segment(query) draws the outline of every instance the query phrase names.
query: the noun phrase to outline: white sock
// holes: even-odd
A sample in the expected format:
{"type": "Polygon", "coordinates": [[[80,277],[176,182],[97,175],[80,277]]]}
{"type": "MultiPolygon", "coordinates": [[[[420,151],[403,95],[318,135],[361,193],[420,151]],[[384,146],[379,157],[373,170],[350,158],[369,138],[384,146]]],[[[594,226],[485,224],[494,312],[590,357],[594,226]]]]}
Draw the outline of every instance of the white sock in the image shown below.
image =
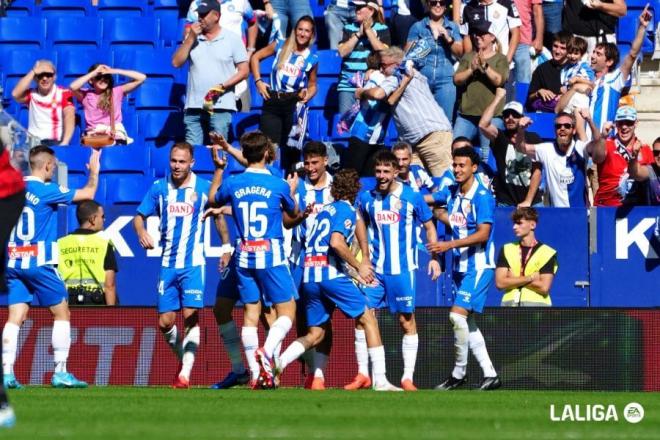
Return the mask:
{"type": "Polygon", "coordinates": [[[382,346],[368,348],[368,356],[370,357],[373,376],[373,381],[378,382],[387,381],[386,375],[385,354],[384,346],[380,345],[382,346]]]}
{"type": "Polygon", "coordinates": [[[218,326],[225,350],[227,353],[230,360],[233,372],[237,374],[242,374],[245,370],[240,350],[240,340],[234,321],[228,322],[218,326]]]}
{"type": "Polygon", "coordinates": [[[279,359],[281,355],[282,345],[282,341],[276,345],[276,346],[273,353],[273,361],[276,365],[279,361],[279,359]]]}
{"type": "Polygon", "coordinates": [[[242,331],[241,338],[246,358],[252,375],[252,379],[255,380],[258,378],[260,370],[259,365],[255,357],[255,352],[259,346],[257,327],[242,327],[242,331]]]}
{"type": "Polygon", "coordinates": [[[182,364],[182,368],[179,374],[189,380],[192,368],[194,364],[196,352],[200,342],[200,327],[197,325],[188,330],[186,335],[183,340],[182,344],[183,348],[182,364]]]}
{"type": "Polygon", "coordinates": [[[404,335],[402,342],[402,351],[404,367],[402,381],[408,379],[412,381],[414,373],[418,349],[418,345],[419,341],[418,334],[412,335],[404,335]]]}
{"type": "Polygon", "coordinates": [[[277,365],[282,370],[286,368],[289,364],[293,362],[305,353],[305,348],[303,344],[297,340],[292,342],[280,356],[277,365]]]}
{"type": "Polygon", "coordinates": [[[52,335],[52,344],[55,366],[55,373],[64,373],[67,371],[66,366],[71,342],[70,333],[70,322],[62,320],[55,320],[53,324],[52,335]]]}
{"type": "Polygon", "coordinates": [[[324,379],[324,376],[329,357],[327,354],[318,351],[314,351],[314,377],[324,379]]]}
{"type": "Polygon", "coordinates": [[[178,336],[178,330],[176,325],[173,325],[169,331],[162,333],[168,345],[177,356],[180,361],[181,351],[180,342],[178,336]]]}
{"type": "Polygon", "coordinates": [[[473,354],[479,363],[483,371],[485,377],[493,377],[498,376],[496,372],[489,356],[483,336],[478,328],[477,330],[469,333],[469,346],[473,354]]]}
{"type": "Polygon", "coordinates": [[[286,316],[282,316],[277,318],[271,327],[263,347],[267,356],[272,359],[275,348],[286,336],[292,326],[292,320],[286,316]]]}
{"type": "Polygon", "coordinates": [[[456,379],[461,379],[465,377],[466,373],[468,358],[468,348],[469,330],[466,317],[458,313],[450,312],[449,318],[453,325],[454,335],[455,359],[455,365],[452,374],[456,379]]]}
{"type": "Polygon", "coordinates": [[[4,327],[2,334],[2,360],[3,374],[12,374],[16,358],[17,350],[18,338],[20,327],[15,324],[7,322],[4,327]]]}
{"type": "Polygon", "coordinates": [[[366,338],[364,330],[355,329],[355,348],[356,358],[358,366],[358,373],[359,373],[369,378],[369,353],[367,349],[367,345],[366,338]]]}

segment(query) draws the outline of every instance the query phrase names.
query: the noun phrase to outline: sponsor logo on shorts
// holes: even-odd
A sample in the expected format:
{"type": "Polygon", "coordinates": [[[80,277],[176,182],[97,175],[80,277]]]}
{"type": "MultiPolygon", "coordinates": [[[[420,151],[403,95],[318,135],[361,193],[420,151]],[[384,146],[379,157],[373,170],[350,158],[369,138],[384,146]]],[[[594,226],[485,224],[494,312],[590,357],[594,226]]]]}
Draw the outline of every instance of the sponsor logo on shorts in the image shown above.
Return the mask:
{"type": "Polygon", "coordinates": [[[247,252],[251,253],[258,252],[265,252],[270,251],[270,240],[247,240],[249,241],[244,241],[240,243],[240,248],[242,252],[247,252]]]}
{"type": "Polygon", "coordinates": [[[320,256],[306,256],[304,260],[304,267],[327,267],[328,265],[328,260],[327,256],[323,255],[318,255],[320,256]]]}
{"type": "Polygon", "coordinates": [[[463,301],[467,303],[470,303],[471,297],[472,294],[470,292],[462,291],[458,291],[457,294],[457,296],[459,296],[463,297],[463,301]]]}
{"type": "Polygon", "coordinates": [[[38,255],[38,245],[29,245],[27,246],[9,246],[7,251],[10,259],[15,259],[35,257],[38,255]]]}
{"type": "Polygon", "coordinates": [[[193,214],[194,210],[193,206],[191,204],[183,202],[175,202],[168,205],[168,214],[177,217],[183,217],[188,216],[193,214]]]}

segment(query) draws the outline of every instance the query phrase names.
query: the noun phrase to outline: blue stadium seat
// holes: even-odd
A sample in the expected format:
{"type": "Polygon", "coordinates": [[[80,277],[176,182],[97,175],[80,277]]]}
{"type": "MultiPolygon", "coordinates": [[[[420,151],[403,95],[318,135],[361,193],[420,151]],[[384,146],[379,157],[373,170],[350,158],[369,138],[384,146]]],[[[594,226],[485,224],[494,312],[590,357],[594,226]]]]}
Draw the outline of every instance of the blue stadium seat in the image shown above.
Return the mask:
{"type": "MultiPolygon", "coordinates": [[[[617,33],[617,43],[630,45],[634,39],[636,34],[638,23],[638,18],[643,9],[646,2],[640,7],[636,7],[628,3],[628,13],[623,17],[619,18],[617,33]]],[[[654,18],[651,23],[652,29],[651,34],[647,33],[643,41],[641,50],[642,54],[652,54],[654,50],[654,43],[653,34],[656,28],[655,26],[658,22],[655,17],[655,13],[651,5],[650,9],[654,16],[654,18]]]]}
{"type": "Polygon", "coordinates": [[[40,7],[40,12],[41,16],[50,19],[57,17],[88,16],[96,15],[96,10],[92,6],[90,1],[86,0],[42,0],[40,7]]]}
{"type": "Polygon", "coordinates": [[[77,50],[69,50],[58,52],[58,77],[63,84],[67,84],[79,77],[87,73],[92,65],[98,63],[112,64],[112,58],[110,53],[106,51],[92,49],[80,48],[77,50]]]}
{"type": "Polygon", "coordinates": [[[176,47],[182,42],[183,38],[186,21],[184,18],[178,19],[179,18],[171,19],[163,16],[154,12],[154,17],[158,19],[160,24],[160,39],[166,47],[176,47]]]}
{"type": "Polygon", "coordinates": [[[9,6],[6,11],[7,17],[22,17],[33,16],[38,15],[38,9],[36,5],[34,0],[14,0],[9,6]]]}
{"type": "Polygon", "coordinates": [[[2,53],[12,50],[37,49],[43,48],[43,43],[46,39],[46,21],[40,18],[28,17],[4,17],[0,22],[0,42],[2,53]]]}
{"type": "Polygon", "coordinates": [[[317,72],[319,76],[330,76],[336,79],[338,78],[341,70],[341,65],[342,59],[336,50],[320,50],[317,52],[318,56],[318,72],[317,72]]]}
{"type": "Polygon", "coordinates": [[[555,138],[554,125],[555,113],[544,113],[538,112],[536,113],[526,113],[525,115],[532,118],[533,124],[527,129],[536,133],[544,140],[551,140],[555,138]]]}
{"type": "Polygon", "coordinates": [[[520,103],[524,105],[527,99],[528,92],[529,88],[529,83],[516,83],[515,88],[515,100],[520,103]]]}
{"type": "Polygon", "coordinates": [[[270,74],[272,70],[272,66],[274,61],[274,56],[271,56],[261,60],[259,66],[259,70],[264,81],[270,82],[270,74]]]}
{"type": "Polygon", "coordinates": [[[193,166],[193,170],[197,173],[209,175],[214,173],[215,169],[211,156],[210,150],[203,145],[194,145],[194,158],[195,162],[193,166]]]}
{"type": "Polygon", "coordinates": [[[103,22],[93,17],[84,17],[66,17],[52,18],[48,20],[48,25],[47,38],[50,47],[54,49],[66,50],[79,48],[98,49],[102,40],[102,28],[103,22]]]}
{"type": "Polygon", "coordinates": [[[238,112],[233,114],[232,119],[232,123],[234,139],[238,140],[244,133],[258,129],[259,125],[260,118],[261,112],[238,112]]]}
{"type": "Polygon", "coordinates": [[[161,30],[160,39],[166,41],[175,42],[182,38],[182,26],[179,32],[179,28],[180,21],[179,16],[179,6],[177,0],[154,0],[152,7],[152,16],[160,21],[161,30]]]}
{"type": "Polygon", "coordinates": [[[153,49],[159,45],[159,25],[157,20],[152,17],[143,18],[140,17],[136,18],[125,18],[103,19],[104,40],[111,49],[116,52],[127,49],[132,51],[140,48],[149,49],[153,49]]]}
{"type": "Polygon", "coordinates": [[[106,174],[101,177],[106,189],[106,203],[116,205],[138,205],[142,200],[152,180],[151,178],[140,175],[134,175],[130,174],[126,175],[110,174],[106,174]]]}
{"type": "Polygon", "coordinates": [[[114,55],[114,64],[123,68],[136,70],[146,74],[150,79],[153,77],[162,77],[169,78],[173,81],[179,77],[179,71],[171,65],[171,61],[174,50],[169,48],[158,48],[149,50],[143,49],[128,51],[121,51],[114,55]]]}
{"type": "Polygon", "coordinates": [[[97,14],[104,18],[136,17],[146,16],[148,11],[148,0],[100,0],[97,9],[97,14]]]}
{"type": "Polygon", "coordinates": [[[134,143],[129,145],[121,145],[104,148],[101,157],[101,173],[126,173],[139,174],[143,175],[147,173],[148,169],[148,150],[141,144],[134,143]]]}
{"type": "Polygon", "coordinates": [[[146,141],[151,141],[157,146],[163,146],[169,141],[177,139],[182,139],[184,135],[183,122],[183,117],[182,112],[166,110],[146,110],[137,112],[138,120],[138,126],[141,138],[146,141]]]}
{"type": "Polygon", "coordinates": [[[158,147],[150,143],[145,144],[149,152],[149,165],[152,176],[158,178],[166,176],[169,170],[169,154],[173,142],[167,142],[165,145],[158,147]]]}
{"type": "Polygon", "coordinates": [[[264,101],[262,97],[258,92],[252,75],[250,75],[248,79],[248,85],[250,90],[251,108],[252,110],[261,109],[264,101]]]}
{"type": "Polygon", "coordinates": [[[7,53],[0,62],[2,72],[5,78],[13,76],[21,77],[31,70],[34,66],[36,61],[42,59],[50,59],[56,66],[56,55],[50,52],[42,50],[15,50],[7,53]]]}
{"type": "Polygon", "coordinates": [[[361,177],[360,180],[361,187],[361,191],[369,191],[375,188],[376,184],[376,180],[375,177],[361,177]]]}
{"type": "Polygon", "coordinates": [[[317,92],[310,102],[310,108],[320,108],[329,111],[337,108],[337,78],[324,78],[322,77],[317,79],[317,92]]]}
{"type": "Polygon", "coordinates": [[[170,82],[147,81],[137,89],[135,93],[135,108],[139,110],[150,109],[177,109],[182,108],[182,97],[186,87],[182,84],[177,84],[170,82]]]}
{"type": "Polygon", "coordinates": [[[398,141],[398,132],[395,124],[393,118],[390,118],[389,125],[388,124],[385,140],[386,146],[390,146],[398,141]]]}
{"type": "Polygon", "coordinates": [[[77,145],[70,145],[72,146],[60,147],[53,147],[58,160],[67,164],[69,176],[70,174],[86,175],[87,171],[87,165],[91,151],[90,148],[77,145]]]}

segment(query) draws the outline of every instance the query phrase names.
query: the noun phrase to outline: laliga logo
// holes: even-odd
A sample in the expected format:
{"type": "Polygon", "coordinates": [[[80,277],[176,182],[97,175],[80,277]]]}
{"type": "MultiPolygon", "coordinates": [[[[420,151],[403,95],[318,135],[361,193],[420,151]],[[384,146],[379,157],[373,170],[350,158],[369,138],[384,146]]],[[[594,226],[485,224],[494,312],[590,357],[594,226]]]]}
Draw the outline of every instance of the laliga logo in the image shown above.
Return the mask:
{"type": "Polygon", "coordinates": [[[377,223],[381,224],[385,224],[385,225],[398,223],[400,220],[400,213],[388,210],[384,210],[375,213],[375,219],[377,223]]]}
{"type": "Polygon", "coordinates": [[[175,202],[168,205],[168,214],[177,217],[184,217],[193,214],[194,209],[192,205],[188,203],[182,202],[175,202]]]}
{"type": "MultiPolygon", "coordinates": [[[[590,405],[592,404],[583,405],[577,404],[575,405],[565,404],[560,415],[555,408],[555,404],[550,404],[550,419],[554,422],[596,422],[619,421],[615,405],[611,404],[606,406],[600,404],[590,405]]],[[[631,402],[623,409],[623,416],[626,421],[633,424],[639,423],[644,417],[644,409],[642,405],[635,402],[631,402]]]]}

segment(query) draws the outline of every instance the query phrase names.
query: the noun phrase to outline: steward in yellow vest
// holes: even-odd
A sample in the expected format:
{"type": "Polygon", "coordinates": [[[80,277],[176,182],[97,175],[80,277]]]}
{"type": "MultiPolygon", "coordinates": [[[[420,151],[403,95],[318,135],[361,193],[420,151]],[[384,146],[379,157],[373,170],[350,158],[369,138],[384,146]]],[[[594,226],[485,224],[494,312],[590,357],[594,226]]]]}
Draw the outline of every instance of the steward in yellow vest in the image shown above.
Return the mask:
{"type": "Polygon", "coordinates": [[[116,296],[115,277],[117,270],[117,265],[113,247],[109,240],[102,232],[104,217],[103,207],[93,201],[86,201],[79,205],[76,213],[81,227],[70,234],[58,240],[59,256],[58,269],[69,293],[69,304],[76,305],[116,305],[116,296]]]}
{"type": "Polygon", "coordinates": [[[558,267],[556,253],[554,249],[537,241],[534,234],[538,220],[538,213],[534,208],[526,207],[517,209],[512,215],[514,232],[520,240],[516,242],[505,244],[498,257],[496,273],[496,286],[505,292],[500,305],[517,307],[526,306],[551,306],[550,288],[558,267]]]}

